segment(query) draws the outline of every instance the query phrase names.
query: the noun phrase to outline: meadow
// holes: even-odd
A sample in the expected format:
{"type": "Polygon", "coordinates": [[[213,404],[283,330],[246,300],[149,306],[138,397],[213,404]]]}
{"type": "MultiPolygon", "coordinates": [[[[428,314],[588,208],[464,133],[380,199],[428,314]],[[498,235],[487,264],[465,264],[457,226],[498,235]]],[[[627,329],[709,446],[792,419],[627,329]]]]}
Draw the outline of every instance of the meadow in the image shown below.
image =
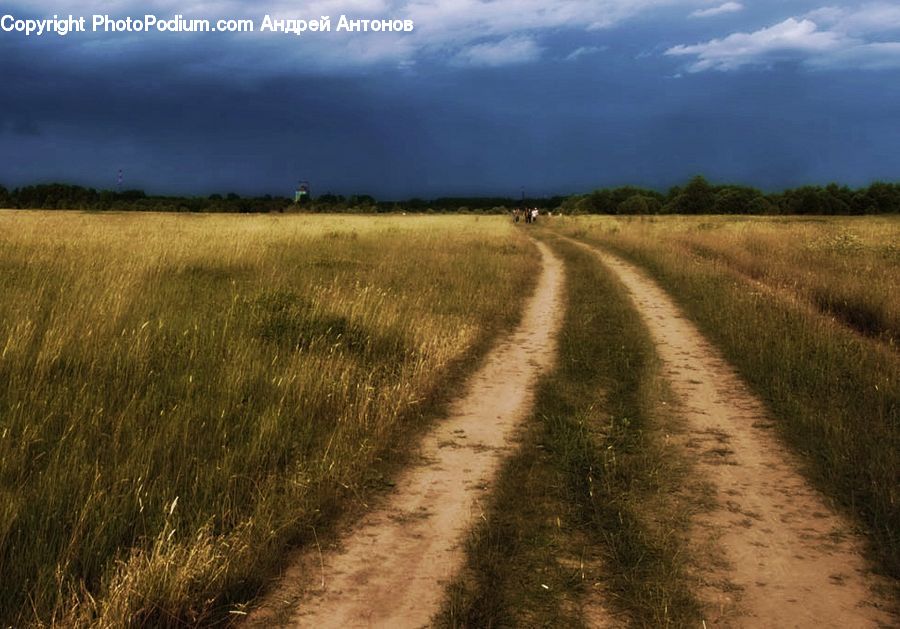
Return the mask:
{"type": "Polygon", "coordinates": [[[778,430],[801,458],[808,476],[869,533],[870,553],[884,573],[900,577],[900,350],[897,345],[900,316],[900,219],[896,216],[843,218],[735,217],[573,217],[560,226],[560,232],[602,246],[640,265],[655,277],[720,349],[777,417],[778,430]]]}
{"type": "Polygon", "coordinates": [[[515,324],[523,298],[530,292],[537,252],[524,235],[503,218],[174,215],[0,211],[0,575],[0,625],[179,626],[222,622],[255,595],[283,562],[286,550],[326,535],[339,515],[385,484],[391,466],[402,462],[412,437],[421,430],[498,333],[515,324]]]}
{"type": "Polygon", "coordinates": [[[686,626],[700,617],[694,557],[684,541],[686,528],[708,499],[692,478],[691,463],[668,444],[680,430],[651,339],[619,282],[594,258],[559,235],[595,244],[637,263],[662,284],[772,410],[781,435],[803,461],[804,472],[869,534],[870,554],[883,572],[900,577],[900,353],[900,219],[894,216],[844,218],[730,217],[555,217],[527,227],[503,217],[429,216],[226,215],[0,211],[0,626],[205,626],[239,619],[297,548],[314,548],[391,485],[391,476],[415,455],[415,440],[455,395],[497,336],[516,324],[540,263],[530,236],[546,241],[567,263],[566,312],[556,367],[538,383],[533,413],[499,479],[485,518],[469,538],[467,566],[451,586],[438,624],[449,626],[579,625],[601,595],[617,618],[636,626],[686,626]]]}

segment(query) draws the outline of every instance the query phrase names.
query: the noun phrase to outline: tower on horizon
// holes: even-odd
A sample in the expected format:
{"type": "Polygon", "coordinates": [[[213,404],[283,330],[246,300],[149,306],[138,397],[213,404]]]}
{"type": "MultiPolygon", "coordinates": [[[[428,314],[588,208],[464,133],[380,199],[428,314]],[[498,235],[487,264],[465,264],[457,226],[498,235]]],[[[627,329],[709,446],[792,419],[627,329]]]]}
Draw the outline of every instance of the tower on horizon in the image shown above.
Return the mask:
{"type": "Polygon", "coordinates": [[[300,182],[294,196],[294,203],[299,204],[304,204],[310,200],[310,187],[308,181],[300,181],[300,182]]]}

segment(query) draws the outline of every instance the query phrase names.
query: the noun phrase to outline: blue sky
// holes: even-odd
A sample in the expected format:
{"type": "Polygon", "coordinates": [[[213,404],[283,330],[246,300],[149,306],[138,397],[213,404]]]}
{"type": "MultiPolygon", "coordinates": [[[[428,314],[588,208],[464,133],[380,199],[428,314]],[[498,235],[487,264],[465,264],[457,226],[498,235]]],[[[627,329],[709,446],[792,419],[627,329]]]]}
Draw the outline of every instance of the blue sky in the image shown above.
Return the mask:
{"type": "Polygon", "coordinates": [[[299,179],[310,180],[314,193],[368,193],[384,199],[454,194],[553,195],[629,183],[663,189],[701,172],[715,181],[748,183],[770,190],[834,180],[852,185],[900,178],[900,4],[893,2],[625,0],[323,0],[308,2],[215,0],[147,2],[3,2],[0,13],[22,18],[102,14],[126,17],[250,18],[259,26],[265,14],[281,18],[332,18],[332,32],[296,36],[279,33],[73,33],[66,37],[0,32],[0,183],[8,187],[57,180],[114,189],[119,168],[127,186],[158,193],[206,194],[220,192],[290,194],[299,179]],[[339,16],[414,20],[413,33],[336,33],[339,16]]]}

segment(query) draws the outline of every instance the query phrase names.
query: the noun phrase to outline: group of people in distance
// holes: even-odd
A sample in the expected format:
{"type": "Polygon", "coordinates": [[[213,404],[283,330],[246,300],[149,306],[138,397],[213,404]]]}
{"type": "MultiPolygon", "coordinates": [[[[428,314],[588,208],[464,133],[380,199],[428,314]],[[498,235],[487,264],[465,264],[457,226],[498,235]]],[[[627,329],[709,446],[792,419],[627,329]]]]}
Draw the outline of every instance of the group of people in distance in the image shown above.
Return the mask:
{"type": "Polygon", "coordinates": [[[517,208],[513,210],[514,222],[518,223],[523,216],[525,223],[535,223],[539,215],[539,211],[538,208],[517,208]]]}

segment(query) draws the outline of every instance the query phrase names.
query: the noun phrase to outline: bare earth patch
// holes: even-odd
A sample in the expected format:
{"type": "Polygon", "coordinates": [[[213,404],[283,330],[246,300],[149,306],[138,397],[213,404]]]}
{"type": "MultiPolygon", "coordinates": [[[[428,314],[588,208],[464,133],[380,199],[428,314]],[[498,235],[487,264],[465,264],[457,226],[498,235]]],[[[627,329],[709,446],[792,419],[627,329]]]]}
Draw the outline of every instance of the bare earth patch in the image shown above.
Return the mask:
{"type": "Polygon", "coordinates": [[[250,626],[366,627],[371,626],[414,627],[427,626],[443,601],[445,587],[463,563],[465,535],[482,514],[482,506],[502,459],[510,452],[513,435],[532,407],[533,388],[540,373],[550,367],[555,350],[555,340],[562,316],[562,263],[545,245],[539,244],[544,266],[534,295],[529,299],[521,325],[493,349],[478,372],[471,378],[466,395],[451,406],[450,413],[422,440],[420,462],[402,473],[385,504],[364,516],[337,549],[308,553],[287,571],[278,587],[247,620],[250,626]]]}
{"type": "Polygon", "coordinates": [[[706,626],[751,627],[859,627],[898,626],[900,619],[891,612],[891,604],[881,593],[888,584],[876,577],[861,553],[862,542],[850,526],[799,473],[799,461],[781,445],[774,433],[772,419],[718,352],[681,313],[668,294],[634,266],[610,254],[592,249],[627,287],[656,344],[665,375],[679,401],[687,426],[686,449],[695,458],[697,471],[713,488],[718,506],[694,519],[692,541],[698,549],[712,549],[708,565],[697,566],[703,590],[700,594],[707,607],[706,626]]]}

